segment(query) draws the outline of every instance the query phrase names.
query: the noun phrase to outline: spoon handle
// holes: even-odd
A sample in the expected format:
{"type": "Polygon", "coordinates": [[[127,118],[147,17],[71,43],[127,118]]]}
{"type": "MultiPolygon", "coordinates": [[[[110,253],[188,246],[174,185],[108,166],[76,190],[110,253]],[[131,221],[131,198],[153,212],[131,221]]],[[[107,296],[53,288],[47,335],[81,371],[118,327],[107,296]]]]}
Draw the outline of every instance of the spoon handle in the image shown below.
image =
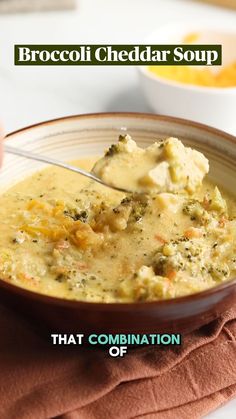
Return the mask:
{"type": "Polygon", "coordinates": [[[71,171],[78,173],[104,185],[107,186],[102,180],[93,174],[82,169],[78,167],[73,166],[64,162],[51,158],[38,154],[25,150],[13,147],[8,145],[4,145],[4,148],[5,152],[30,159],[53,165],[58,166],[71,171]]]}

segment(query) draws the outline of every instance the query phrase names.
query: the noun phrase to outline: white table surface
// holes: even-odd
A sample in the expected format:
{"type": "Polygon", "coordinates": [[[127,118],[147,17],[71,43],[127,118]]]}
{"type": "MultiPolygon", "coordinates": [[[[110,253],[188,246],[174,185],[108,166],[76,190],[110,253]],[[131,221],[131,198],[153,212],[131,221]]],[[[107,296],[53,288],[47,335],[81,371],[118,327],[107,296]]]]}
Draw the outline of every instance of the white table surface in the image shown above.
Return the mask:
{"type": "MultiPolygon", "coordinates": [[[[51,13],[12,15],[0,15],[0,118],[4,124],[6,132],[47,119],[73,114],[112,111],[150,111],[144,100],[140,91],[135,68],[114,66],[109,67],[15,67],[13,61],[13,44],[39,44],[128,43],[142,43],[148,33],[161,24],[173,21],[225,22],[230,27],[236,28],[236,12],[206,5],[189,0],[79,0],[77,11],[51,13]]],[[[236,398],[208,416],[209,419],[232,419],[236,417],[236,398]]]]}

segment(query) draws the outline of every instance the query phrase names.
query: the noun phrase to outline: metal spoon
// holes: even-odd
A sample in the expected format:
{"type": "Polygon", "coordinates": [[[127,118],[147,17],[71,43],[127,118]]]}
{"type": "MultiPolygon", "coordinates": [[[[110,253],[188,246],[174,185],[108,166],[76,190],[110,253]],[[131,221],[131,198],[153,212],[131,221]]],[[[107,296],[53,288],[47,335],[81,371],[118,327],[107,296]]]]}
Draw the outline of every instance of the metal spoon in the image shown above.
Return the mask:
{"type": "Polygon", "coordinates": [[[105,186],[121,192],[130,193],[128,190],[105,183],[103,180],[91,172],[86,171],[82,169],[52,158],[44,156],[24,150],[13,147],[8,145],[4,145],[4,148],[5,152],[30,159],[34,160],[61,167],[68,170],[78,173],[91,179],[105,186]]]}

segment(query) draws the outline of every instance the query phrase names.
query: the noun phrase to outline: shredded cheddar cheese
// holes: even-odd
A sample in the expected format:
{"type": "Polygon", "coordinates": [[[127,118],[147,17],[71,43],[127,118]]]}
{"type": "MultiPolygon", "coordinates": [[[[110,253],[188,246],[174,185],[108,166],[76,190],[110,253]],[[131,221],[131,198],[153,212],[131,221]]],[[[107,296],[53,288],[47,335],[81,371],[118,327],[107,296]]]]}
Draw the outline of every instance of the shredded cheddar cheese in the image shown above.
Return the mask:
{"type": "Polygon", "coordinates": [[[215,87],[219,88],[236,87],[236,62],[235,62],[223,68],[217,72],[215,72],[210,68],[199,69],[188,66],[149,66],[148,69],[151,73],[157,76],[168,80],[186,84],[195,85],[206,87],[215,87]]]}
{"type": "MultiPolygon", "coordinates": [[[[232,87],[236,87],[236,61],[233,62],[223,67],[216,71],[209,68],[199,68],[191,66],[149,66],[148,71],[153,74],[164,79],[180,83],[206,87],[225,88],[232,87]]],[[[182,42],[185,44],[192,44],[197,43],[200,38],[200,33],[192,32],[184,36],[182,42]]]]}

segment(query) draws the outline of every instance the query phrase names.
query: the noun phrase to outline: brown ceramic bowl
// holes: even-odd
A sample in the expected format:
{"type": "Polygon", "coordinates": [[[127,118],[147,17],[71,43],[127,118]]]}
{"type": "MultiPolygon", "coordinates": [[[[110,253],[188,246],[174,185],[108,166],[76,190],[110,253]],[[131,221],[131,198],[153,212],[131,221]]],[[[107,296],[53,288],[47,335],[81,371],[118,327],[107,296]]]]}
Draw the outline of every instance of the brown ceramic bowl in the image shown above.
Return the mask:
{"type": "MultiPolygon", "coordinates": [[[[185,297],[158,302],[119,304],[89,303],[76,301],[71,301],[38,294],[15,286],[0,280],[0,296],[1,302],[18,310],[36,324],[42,325],[50,332],[66,332],[77,333],[81,332],[142,333],[176,332],[185,333],[197,328],[209,322],[231,307],[236,302],[236,279],[206,291],[185,297]]],[[[23,129],[8,135],[6,140],[11,144],[47,155],[67,160],[84,156],[101,154],[106,146],[116,139],[118,134],[127,130],[141,145],[146,146],[155,139],[171,136],[176,136],[188,144],[204,152],[210,160],[211,168],[210,175],[216,183],[227,188],[230,192],[234,193],[236,169],[236,142],[235,138],[223,132],[185,120],[148,114],[114,113],[108,114],[81,115],[64,118],[47,122],[23,129]]],[[[42,164],[7,155],[5,157],[0,179],[0,188],[5,189],[21,178],[41,168],[42,164]]]]}

